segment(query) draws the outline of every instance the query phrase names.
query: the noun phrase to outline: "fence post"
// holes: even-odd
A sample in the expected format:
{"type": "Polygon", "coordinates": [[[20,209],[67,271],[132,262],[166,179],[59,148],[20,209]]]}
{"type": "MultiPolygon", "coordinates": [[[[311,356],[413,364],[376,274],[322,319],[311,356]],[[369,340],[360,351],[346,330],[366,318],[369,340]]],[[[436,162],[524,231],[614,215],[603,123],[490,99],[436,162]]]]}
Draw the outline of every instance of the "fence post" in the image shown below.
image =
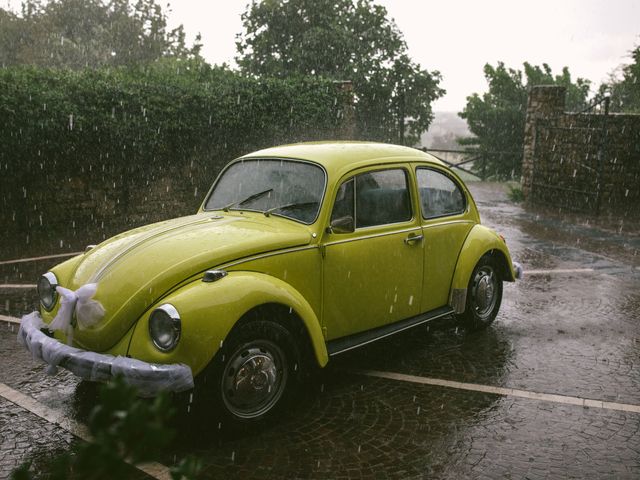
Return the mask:
{"type": "Polygon", "coordinates": [[[399,93],[399,135],[400,144],[404,146],[405,130],[405,98],[404,89],[402,86],[399,93]]]}
{"type": "Polygon", "coordinates": [[[484,181],[486,180],[487,176],[486,171],[487,163],[488,159],[486,153],[483,153],[482,156],[482,163],[481,180],[484,181]]]}
{"type": "Polygon", "coordinates": [[[596,200],[595,211],[596,215],[599,215],[601,207],[601,201],[603,185],[603,178],[604,164],[606,159],[606,155],[608,138],[608,120],[610,104],[610,96],[606,95],[604,99],[604,113],[602,123],[601,139],[598,151],[597,189],[596,194],[596,200]]]}

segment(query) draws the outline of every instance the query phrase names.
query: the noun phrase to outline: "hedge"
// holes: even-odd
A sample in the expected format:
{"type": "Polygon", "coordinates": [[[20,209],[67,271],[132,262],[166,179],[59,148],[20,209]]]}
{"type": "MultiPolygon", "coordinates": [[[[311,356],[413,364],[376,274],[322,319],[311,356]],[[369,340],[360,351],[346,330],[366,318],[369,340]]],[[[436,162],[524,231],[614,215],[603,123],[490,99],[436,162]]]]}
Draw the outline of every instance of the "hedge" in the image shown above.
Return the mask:
{"type": "Polygon", "coordinates": [[[173,62],[135,71],[109,69],[76,71],[13,67],[0,69],[0,194],[1,209],[0,259],[31,252],[70,250],[81,248],[85,242],[97,242],[119,231],[152,221],[194,212],[221,167],[233,158],[259,148],[289,142],[339,137],[344,130],[344,107],[349,99],[332,81],[317,79],[280,80],[248,78],[228,69],[173,62]]]}

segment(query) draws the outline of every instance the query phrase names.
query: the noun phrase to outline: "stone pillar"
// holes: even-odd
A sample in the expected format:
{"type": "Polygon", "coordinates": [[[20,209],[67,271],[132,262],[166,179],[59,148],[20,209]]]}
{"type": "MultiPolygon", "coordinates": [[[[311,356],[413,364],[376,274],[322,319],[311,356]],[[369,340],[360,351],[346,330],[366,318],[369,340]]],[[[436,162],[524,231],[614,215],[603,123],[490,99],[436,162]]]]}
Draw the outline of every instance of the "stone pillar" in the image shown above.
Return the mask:
{"type": "Polygon", "coordinates": [[[354,140],[356,129],[355,114],[354,101],[353,84],[349,79],[344,81],[334,81],[334,84],[337,85],[338,90],[346,94],[346,102],[343,106],[343,115],[341,125],[335,135],[337,139],[350,140],[354,140]]]}
{"type": "Polygon", "coordinates": [[[565,106],[566,87],[551,85],[540,85],[531,87],[529,92],[525,123],[522,174],[521,182],[524,198],[528,200],[532,187],[536,132],[536,121],[543,120],[553,123],[554,119],[563,114],[565,106]]]}

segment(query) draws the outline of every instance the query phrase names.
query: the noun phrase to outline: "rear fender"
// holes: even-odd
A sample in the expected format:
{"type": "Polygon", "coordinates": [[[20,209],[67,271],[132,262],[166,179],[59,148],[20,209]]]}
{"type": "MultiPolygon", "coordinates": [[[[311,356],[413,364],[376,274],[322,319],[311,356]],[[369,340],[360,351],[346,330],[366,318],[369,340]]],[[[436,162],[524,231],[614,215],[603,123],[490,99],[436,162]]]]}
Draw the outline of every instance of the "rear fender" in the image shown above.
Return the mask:
{"type": "Polygon", "coordinates": [[[478,224],[473,227],[467,237],[459,255],[450,291],[449,304],[457,314],[464,313],[466,305],[467,287],[473,271],[480,258],[485,255],[492,255],[496,260],[499,270],[500,278],[504,281],[515,281],[516,276],[508,249],[503,239],[492,229],[478,224]]]}

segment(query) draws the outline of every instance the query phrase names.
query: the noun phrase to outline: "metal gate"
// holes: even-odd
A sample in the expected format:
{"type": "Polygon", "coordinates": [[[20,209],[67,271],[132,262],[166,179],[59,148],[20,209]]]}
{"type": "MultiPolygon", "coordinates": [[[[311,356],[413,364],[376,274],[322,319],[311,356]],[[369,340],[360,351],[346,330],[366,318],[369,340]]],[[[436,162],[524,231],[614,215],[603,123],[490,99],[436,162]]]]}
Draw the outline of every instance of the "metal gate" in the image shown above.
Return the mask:
{"type": "Polygon", "coordinates": [[[513,179],[521,161],[522,152],[483,151],[479,149],[468,149],[464,150],[446,149],[438,149],[425,147],[421,147],[422,150],[432,155],[450,167],[483,180],[494,176],[488,172],[487,166],[489,159],[502,163],[511,171],[511,175],[505,176],[509,179],[513,179]]]}
{"type": "Polygon", "coordinates": [[[533,159],[533,172],[531,194],[530,198],[532,202],[575,211],[581,211],[598,214],[600,207],[601,195],[603,188],[602,175],[605,162],[607,146],[607,120],[609,112],[609,98],[605,97],[577,114],[565,117],[560,125],[552,120],[540,119],[536,120],[533,159]]]}

